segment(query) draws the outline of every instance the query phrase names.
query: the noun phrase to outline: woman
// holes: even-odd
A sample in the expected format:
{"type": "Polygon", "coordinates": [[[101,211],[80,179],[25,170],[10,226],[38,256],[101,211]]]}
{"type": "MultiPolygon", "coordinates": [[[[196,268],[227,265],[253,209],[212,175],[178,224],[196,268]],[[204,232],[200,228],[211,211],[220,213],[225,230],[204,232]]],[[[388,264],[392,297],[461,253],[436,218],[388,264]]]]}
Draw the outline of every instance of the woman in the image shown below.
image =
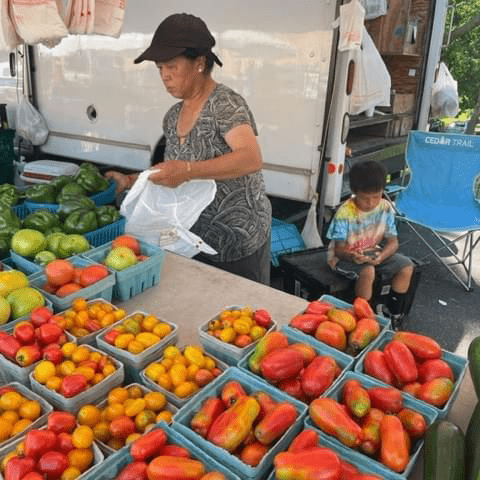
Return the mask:
{"type": "MultiPolygon", "coordinates": [[[[156,165],[156,170],[148,177],[156,184],[173,188],[190,179],[214,179],[217,184],[217,193],[211,204],[204,210],[191,230],[219,253],[213,256],[200,254],[195,258],[223,269],[265,284],[269,284],[270,271],[270,245],[271,205],[266,195],[262,173],[262,156],[256,139],[257,131],[252,113],[242,97],[226,86],[215,82],[211,75],[214,64],[223,65],[211,49],[216,43],[204,22],[198,17],[184,13],[169,16],[159,25],[148,48],[134,62],[138,63],[147,60],[155,62],[165,87],[170,94],[181,101],[172,106],[164,117],[163,128],[166,142],[165,151],[165,162],[156,165]]],[[[116,179],[119,192],[131,188],[136,178],[137,174],[123,175],[118,172],[107,172],[107,176],[116,179]]]]}

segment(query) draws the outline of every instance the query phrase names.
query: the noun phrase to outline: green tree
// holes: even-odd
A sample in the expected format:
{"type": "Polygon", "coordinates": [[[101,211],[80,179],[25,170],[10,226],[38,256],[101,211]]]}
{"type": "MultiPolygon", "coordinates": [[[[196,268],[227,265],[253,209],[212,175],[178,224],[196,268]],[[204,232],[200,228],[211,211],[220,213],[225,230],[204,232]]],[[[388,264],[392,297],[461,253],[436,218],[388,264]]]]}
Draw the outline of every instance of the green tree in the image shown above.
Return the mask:
{"type": "Polygon", "coordinates": [[[460,105],[461,110],[472,110],[471,120],[468,126],[467,133],[473,133],[480,115],[480,58],[479,54],[480,48],[480,0],[452,0],[455,8],[452,28],[449,45],[442,51],[442,59],[446,64],[453,76],[457,80],[460,105]]]}

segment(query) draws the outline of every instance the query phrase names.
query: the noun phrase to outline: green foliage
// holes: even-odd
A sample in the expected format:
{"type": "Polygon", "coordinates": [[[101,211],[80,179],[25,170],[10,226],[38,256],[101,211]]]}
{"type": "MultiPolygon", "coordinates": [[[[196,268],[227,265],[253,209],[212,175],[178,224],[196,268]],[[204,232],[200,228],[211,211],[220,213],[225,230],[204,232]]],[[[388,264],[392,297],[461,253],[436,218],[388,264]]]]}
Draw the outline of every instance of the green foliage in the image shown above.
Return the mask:
{"type": "MultiPolygon", "coordinates": [[[[458,90],[461,110],[474,109],[476,104],[480,89],[480,57],[478,53],[480,50],[480,26],[476,26],[462,36],[452,39],[449,46],[442,51],[442,61],[445,62],[453,76],[458,82],[458,90]]],[[[452,30],[466,24],[470,20],[480,12],[480,0],[453,0],[455,7],[455,11],[452,30]]],[[[447,18],[447,29],[449,22],[447,18]]]]}

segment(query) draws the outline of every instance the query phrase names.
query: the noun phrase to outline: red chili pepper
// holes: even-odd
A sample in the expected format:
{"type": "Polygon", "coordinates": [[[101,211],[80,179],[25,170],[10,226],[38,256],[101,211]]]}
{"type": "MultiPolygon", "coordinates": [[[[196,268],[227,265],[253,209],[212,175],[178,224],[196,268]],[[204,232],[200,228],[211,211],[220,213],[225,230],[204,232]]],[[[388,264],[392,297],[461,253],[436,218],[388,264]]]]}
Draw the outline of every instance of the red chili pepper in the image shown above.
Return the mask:
{"type": "Polygon", "coordinates": [[[63,330],[56,324],[47,323],[42,325],[38,328],[38,332],[37,337],[42,344],[47,345],[57,343],[59,339],[63,332],[63,330]]]}
{"type": "Polygon", "coordinates": [[[35,460],[32,458],[12,457],[8,462],[5,469],[5,480],[22,480],[26,475],[34,470],[35,466],[35,460]]]}
{"type": "Polygon", "coordinates": [[[41,351],[37,345],[27,345],[19,348],[16,354],[15,359],[18,365],[25,367],[31,365],[41,359],[41,351]]]}
{"type": "Polygon", "coordinates": [[[16,338],[9,334],[3,332],[0,336],[0,352],[8,358],[12,360],[15,360],[16,353],[21,346],[20,342],[16,338]]]}
{"type": "Polygon", "coordinates": [[[34,327],[38,327],[45,323],[47,323],[53,315],[53,311],[47,307],[41,306],[33,309],[30,314],[30,320],[34,326],[34,327]]]}
{"type": "Polygon", "coordinates": [[[49,430],[32,430],[26,434],[24,442],[25,446],[25,455],[32,458],[37,459],[44,453],[55,448],[57,439],[56,435],[53,431],[49,430]]]}
{"type": "Polygon", "coordinates": [[[66,412],[56,411],[49,414],[47,422],[48,429],[52,431],[56,434],[65,433],[71,434],[76,427],[76,417],[72,413],[66,412]]]}
{"type": "Polygon", "coordinates": [[[87,382],[85,376],[80,374],[73,374],[63,378],[61,388],[61,392],[64,397],[69,398],[73,397],[85,390],[87,386],[87,382]]]}
{"type": "Polygon", "coordinates": [[[58,345],[52,344],[50,345],[49,345],[43,349],[43,359],[46,360],[50,361],[56,365],[60,364],[63,360],[64,359],[64,355],[61,349],[58,345]]]}
{"type": "Polygon", "coordinates": [[[14,329],[14,336],[21,344],[26,345],[32,343],[35,339],[35,329],[33,325],[28,321],[24,321],[17,324],[14,329]]]}

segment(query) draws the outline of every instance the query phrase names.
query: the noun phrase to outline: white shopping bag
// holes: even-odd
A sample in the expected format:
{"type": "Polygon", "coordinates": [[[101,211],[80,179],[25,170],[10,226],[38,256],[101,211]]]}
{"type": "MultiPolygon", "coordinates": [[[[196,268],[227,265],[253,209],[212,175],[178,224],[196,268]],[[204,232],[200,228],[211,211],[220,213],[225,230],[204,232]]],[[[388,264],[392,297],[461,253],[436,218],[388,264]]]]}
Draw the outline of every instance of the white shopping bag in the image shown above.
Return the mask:
{"type": "Polygon", "coordinates": [[[364,20],[365,16],[365,10],[358,0],[352,0],[348,3],[340,6],[340,15],[338,19],[336,19],[333,26],[335,27],[339,25],[339,40],[338,51],[344,51],[353,49],[355,50],[359,50],[361,45],[364,20]]]}
{"type": "Polygon", "coordinates": [[[16,32],[15,27],[10,17],[9,9],[8,0],[0,0],[0,49],[5,49],[10,50],[14,49],[18,45],[22,43],[22,39],[18,36],[16,32]]]}
{"type": "Polygon", "coordinates": [[[46,122],[43,116],[39,113],[24,94],[21,99],[16,111],[16,130],[17,134],[30,141],[34,145],[43,145],[46,141],[49,134],[49,130],[46,122]]]}
{"type": "Polygon", "coordinates": [[[18,35],[22,38],[25,43],[34,44],[45,42],[55,42],[63,38],[68,35],[68,31],[59,13],[56,0],[44,0],[40,2],[26,2],[23,0],[9,0],[10,4],[10,16],[18,35]]]}
{"type": "Polygon", "coordinates": [[[215,196],[216,190],[216,183],[212,180],[193,180],[172,188],[156,185],[148,179],[153,169],[149,169],[142,172],[122,203],[120,209],[121,214],[126,217],[126,224],[125,231],[141,238],[150,243],[159,245],[168,250],[190,258],[196,255],[201,251],[212,255],[218,253],[199,237],[189,231],[205,208],[209,205],[215,196]]]}
{"type": "Polygon", "coordinates": [[[127,4],[127,0],[95,0],[95,20],[94,33],[104,35],[111,36],[117,38],[119,37],[123,26],[125,11],[127,4]]]}
{"type": "Polygon", "coordinates": [[[317,210],[318,194],[315,194],[311,202],[311,205],[308,212],[305,224],[302,230],[301,235],[307,248],[318,248],[323,246],[322,240],[318,230],[317,217],[317,210]]]}
{"type": "Polygon", "coordinates": [[[439,117],[446,116],[455,117],[459,111],[459,103],[457,81],[454,80],[445,63],[441,62],[439,66],[437,77],[432,87],[431,111],[432,117],[439,117]]]}

